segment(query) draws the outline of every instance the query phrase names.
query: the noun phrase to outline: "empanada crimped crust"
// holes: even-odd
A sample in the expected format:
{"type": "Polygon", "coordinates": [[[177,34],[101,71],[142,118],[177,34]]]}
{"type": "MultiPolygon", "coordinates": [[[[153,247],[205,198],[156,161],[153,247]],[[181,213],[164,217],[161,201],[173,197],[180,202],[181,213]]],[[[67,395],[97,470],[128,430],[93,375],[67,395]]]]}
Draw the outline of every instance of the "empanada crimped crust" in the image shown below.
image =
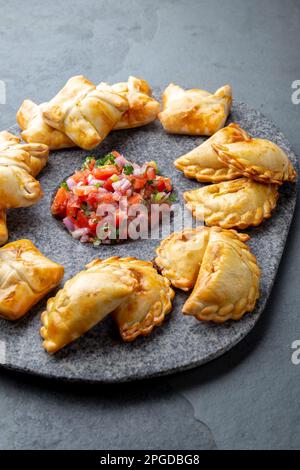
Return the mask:
{"type": "Polygon", "coordinates": [[[110,313],[116,309],[133,292],[137,285],[136,278],[129,269],[105,262],[98,261],[87,265],[87,269],[80,272],[66,282],[63,288],[52,298],[47,301],[47,310],[42,313],[41,320],[43,325],[40,332],[44,340],[43,345],[48,353],[54,353],[79,337],[85,333],[102,320],[110,313]]]}
{"type": "Polygon", "coordinates": [[[35,246],[30,240],[25,239],[12,242],[0,248],[0,315],[10,320],[17,320],[26,314],[32,306],[36,304],[41,299],[49,292],[59,284],[64,274],[64,268],[59,264],[45,257],[35,246]]]}
{"type": "Polygon", "coordinates": [[[232,91],[230,85],[226,85],[220,88],[213,94],[201,89],[195,89],[185,90],[179,86],[175,85],[171,83],[165,90],[163,94],[163,111],[159,113],[159,118],[165,130],[170,133],[193,135],[212,135],[224,126],[232,105],[232,91]]]}
{"type": "Polygon", "coordinates": [[[121,336],[124,341],[131,341],[140,335],[144,336],[149,335],[156,326],[160,325],[164,321],[165,317],[172,309],[172,301],[174,297],[174,292],[170,285],[170,281],[158,273],[151,262],[145,261],[130,257],[124,258],[112,257],[102,262],[105,264],[126,267],[133,275],[137,279],[137,284],[132,294],[125,299],[112,314],[112,315],[118,326],[121,336]]]}
{"type": "Polygon", "coordinates": [[[244,229],[250,226],[257,226],[265,219],[271,217],[272,210],[275,208],[278,197],[277,185],[271,184],[263,184],[247,178],[240,178],[235,180],[210,185],[194,190],[188,191],[184,193],[184,199],[187,204],[187,208],[191,210],[195,218],[199,220],[204,220],[205,224],[209,226],[219,226],[223,228],[229,228],[244,229]]]}
{"type": "Polygon", "coordinates": [[[126,98],[129,104],[128,110],[123,114],[121,118],[116,124],[113,129],[115,130],[122,129],[128,129],[143,126],[155,120],[160,110],[160,103],[153,98],[151,89],[146,81],[130,75],[127,82],[122,82],[111,85],[104,83],[100,83],[97,87],[97,89],[107,89],[117,93],[126,98]]]}
{"type": "MultiPolygon", "coordinates": [[[[187,228],[180,232],[174,232],[162,241],[156,250],[157,257],[155,259],[155,263],[163,275],[169,279],[174,287],[187,291],[193,287],[196,281],[206,248],[212,231],[220,231],[221,229],[217,227],[210,228],[202,226],[195,228],[187,228]]],[[[248,234],[239,234],[233,230],[227,232],[232,236],[245,241],[249,239],[248,234]]]]}
{"type": "Polygon", "coordinates": [[[257,138],[252,138],[245,141],[232,143],[224,145],[218,144],[212,144],[213,147],[223,164],[234,170],[240,171],[241,174],[247,177],[263,183],[268,183],[281,184],[286,181],[294,182],[296,179],[296,172],[286,153],[277,145],[269,140],[257,138]]]}
{"type": "Polygon", "coordinates": [[[97,146],[108,134],[115,126],[129,106],[127,99],[119,94],[110,90],[98,88],[91,82],[82,76],[76,76],[69,79],[65,85],[57,95],[50,101],[44,104],[42,114],[43,118],[47,124],[65,133],[75,144],[84,149],[90,150],[97,146]]]}
{"type": "Polygon", "coordinates": [[[42,116],[42,113],[45,103],[39,105],[28,99],[23,101],[16,115],[17,122],[21,129],[22,130],[21,135],[24,141],[31,144],[34,143],[46,144],[51,150],[74,147],[75,143],[71,141],[71,139],[61,131],[50,126],[45,122],[42,116]]]}
{"type": "Polygon", "coordinates": [[[238,124],[232,123],[221,129],[200,145],[195,148],[191,151],[175,160],[174,164],[176,168],[182,171],[187,178],[194,178],[200,182],[217,182],[229,180],[237,178],[242,175],[239,171],[234,168],[230,168],[224,165],[218,157],[217,153],[212,146],[213,143],[223,144],[244,141],[250,138],[246,131],[241,128],[238,124]]]}
{"type": "Polygon", "coordinates": [[[254,308],[259,295],[259,285],[260,271],[254,256],[246,245],[227,231],[214,231],[211,232],[209,240],[201,265],[197,280],[193,290],[183,307],[183,313],[187,315],[193,315],[199,320],[212,321],[216,323],[222,323],[230,319],[234,320],[238,320],[247,312],[251,312],[254,308]]]}

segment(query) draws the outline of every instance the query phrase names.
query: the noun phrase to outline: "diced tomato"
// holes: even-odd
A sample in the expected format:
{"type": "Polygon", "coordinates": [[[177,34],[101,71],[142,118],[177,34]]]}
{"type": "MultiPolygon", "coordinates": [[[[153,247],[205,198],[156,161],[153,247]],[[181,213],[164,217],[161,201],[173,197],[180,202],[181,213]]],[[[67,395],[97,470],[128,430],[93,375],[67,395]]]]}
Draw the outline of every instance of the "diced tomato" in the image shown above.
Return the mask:
{"type": "Polygon", "coordinates": [[[90,172],[88,169],[83,171],[76,171],[72,177],[71,177],[73,181],[77,184],[80,182],[84,184],[85,186],[87,183],[87,179],[90,173],[90,172]]]}
{"type": "Polygon", "coordinates": [[[134,190],[138,190],[142,189],[145,185],[148,179],[143,176],[135,176],[131,178],[131,180],[133,187],[134,190]]]}
{"type": "Polygon", "coordinates": [[[79,210],[77,213],[77,218],[76,216],[77,221],[77,225],[81,228],[89,227],[89,219],[85,214],[83,210],[79,210]]]}
{"type": "Polygon", "coordinates": [[[51,207],[52,214],[62,216],[60,217],[65,217],[66,213],[67,204],[69,197],[69,193],[65,188],[61,187],[57,192],[51,207]]]}
{"type": "Polygon", "coordinates": [[[131,197],[128,198],[128,201],[129,205],[138,204],[139,204],[143,201],[143,197],[139,194],[138,193],[134,193],[131,197]]]}
{"type": "Polygon", "coordinates": [[[167,190],[165,191],[169,192],[172,190],[172,186],[169,178],[166,178],[159,176],[156,181],[156,186],[158,191],[161,192],[167,190]]]}
{"type": "Polygon", "coordinates": [[[111,193],[105,193],[98,196],[98,202],[101,203],[105,203],[110,204],[108,203],[113,203],[115,202],[113,198],[113,194],[111,193]]]}
{"type": "Polygon", "coordinates": [[[151,166],[150,165],[147,169],[146,176],[147,174],[147,179],[150,180],[154,180],[156,176],[156,172],[154,168],[151,166]]]}
{"type": "Polygon", "coordinates": [[[120,153],[116,151],[112,151],[111,153],[117,158],[118,157],[122,155],[120,153]]]}
{"type": "Polygon", "coordinates": [[[94,168],[93,172],[92,170],[93,175],[96,179],[105,180],[106,180],[110,177],[115,174],[118,174],[119,172],[116,166],[114,165],[105,165],[105,166],[97,168],[94,168]]]}
{"type": "Polygon", "coordinates": [[[112,185],[113,183],[113,179],[112,181],[110,177],[104,184],[103,187],[105,189],[108,191],[109,191],[113,192],[114,190],[112,185]]]}

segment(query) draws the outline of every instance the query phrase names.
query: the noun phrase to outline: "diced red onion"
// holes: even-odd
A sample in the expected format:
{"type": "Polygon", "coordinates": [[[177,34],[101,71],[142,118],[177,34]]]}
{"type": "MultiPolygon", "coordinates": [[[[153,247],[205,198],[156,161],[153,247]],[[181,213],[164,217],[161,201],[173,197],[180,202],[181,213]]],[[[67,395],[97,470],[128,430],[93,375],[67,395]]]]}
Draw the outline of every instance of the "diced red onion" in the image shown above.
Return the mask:
{"type": "Polygon", "coordinates": [[[123,168],[128,162],[124,157],[125,156],[121,155],[115,158],[115,163],[116,161],[117,165],[123,168]]]}
{"type": "Polygon", "coordinates": [[[67,179],[66,182],[67,185],[70,190],[76,185],[76,184],[72,178],[71,177],[67,179]]]}
{"type": "Polygon", "coordinates": [[[78,229],[77,229],[71,232],[73,238],[78,239],[79,239],[83,236],[88,234],[89,233],[89,229],[87,228],[80,228],[78,229]]]}
{"type": "Polygon", "coordinates": [[[63,220],[63,223],[67,229],[71,232],[73,232],[75,227],[74,226],[73,222],[67,217],[66,216],[63,220]]]}
{"type": "Polygon", "coordinates": [[[82,243],[86,243],[89,242],[89,237],[88,235],[84,235],[80,238],[80,242],[82,243]]]}

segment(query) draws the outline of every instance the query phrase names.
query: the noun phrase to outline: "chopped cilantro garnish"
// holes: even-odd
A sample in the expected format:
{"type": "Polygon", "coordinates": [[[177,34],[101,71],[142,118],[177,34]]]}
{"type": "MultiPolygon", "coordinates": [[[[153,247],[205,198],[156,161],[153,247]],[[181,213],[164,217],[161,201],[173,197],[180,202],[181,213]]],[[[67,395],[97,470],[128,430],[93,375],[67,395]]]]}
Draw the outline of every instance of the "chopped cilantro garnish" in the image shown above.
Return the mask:
{"type": "Polygon", "coordinates": [[[95,165],[96,167],[100,167],[109,164],[115,164],[115,159],[116,157],[111,153],[108,154],[103,157],[103,158],[96,160],[96,164],[95,165]]]}
{"type": "Polygon", "coordinates": [[[60,186],[60,187],[66,189],[64,190],[70,191],[70,190],[66,182],[67,181],[63,181],[60,186]]]}
{"type": "Polygon", "coordinates": [[[132,165],[130,164],[126,164],[123,169],[123,171],[125,175],[129,175],[133,173],[134,169],[132,165]]]}
{"type": "Polygon", "coordinates": [[[175,194],[172,194],[166,199],[170,202],[175,202],[177,199],[175,194]]]}
{"type": "Polygon", "coordinates": [[[94,161],[94,157],[92,156],[90,156],[86,158],[82,166],[82,170],[88,169],[90,164],[93,159],[94,161]]]}

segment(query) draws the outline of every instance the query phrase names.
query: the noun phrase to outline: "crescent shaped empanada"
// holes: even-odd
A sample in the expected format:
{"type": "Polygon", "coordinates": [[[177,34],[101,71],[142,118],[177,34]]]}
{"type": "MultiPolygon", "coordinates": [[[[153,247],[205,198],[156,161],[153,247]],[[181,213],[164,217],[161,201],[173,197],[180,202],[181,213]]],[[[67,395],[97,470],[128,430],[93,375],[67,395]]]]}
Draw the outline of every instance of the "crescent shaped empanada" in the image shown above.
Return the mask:
{"type": "Polygon", "coordinates": [[[108,90],[97,89],[94,84],[82,76],[76,76],[69,79],[65,86],[62,89],[52,100],[44,105],[42,113],[43,118],[47,124],[63,132],[76,144],[80,147],[89,150],[97,146],[107,135],[113,128],[121,118],[123,113],[129,108],[127,99],[123,97],[119,94],[108,90]]]}
{"type": "Polygon", "coordinates": [[[275,208],[278,197],[277,186],[272,184],[263,184],[247,178],[240,178],[235,180],[209,185],[198,189],[185,192],[184,197],[188,207],[192,212],[195,218],[199,220],[204,220],[205,224],[209,226],[219,226],[223,228],[231,228],[244,229],[250,226],[257,226],[265,219],[271,217],[271,212],[275,208]]]}
{"type": "Polygon", "coordinates": [[[17,157],[19,153],[22,159],[25,151],[28,153],[29,157],[26,162],[27,167],[29,167],[29,171],[32,176],[36,176],[40,173],[47,163],[49,155],[49,147],[46,145],[38,143],[33,143],[27,144],[21,143],[21,139],[6,131],[2,131],[0,134],[0,159],[3,154],[7,156],[8,155],[7,150],[12,155],[17,157]]]}
{"type": "Polygon", "coordinates": [[[219,182],[234,179],[242,176],[240,172],[234,168],[230,168],[222,163],[218,157],[217,153],[212,146],[213,143],[226,144],[248,140],[250,137],[239,125],[232,123],[217,132],[203,143],[191,151],[175,160],[174,164],[176,168],[184,172],[184,175],[189,178],[194,178],[200,182],[219,182]]]}
{"type": "Polygon", "coordinates": [[[114,127],[114,130],[123,129],[128,129],[143,126],[155,120],[160,110],[160,103],[153,98],[151,89],[146,81],[130,75],[127,82],[123,82],[117,83],[111,86],[105,83],[100,83],[97,88],[110,90],[119,94],[128,100],[129,106],[128,110],[123,114],[121,118],[114,127]]]}
{"type": "Polygon", "coordinates": [[[210,136],[216,132],[224,126],[232,105],[232,91],[230,86],[226,85],[220,88],[213,94],[203,90],[195,89],[186,90],[174,84],[170,84],[165,90],[163,94],[163,110],[158,116],[165,130],[170,133],[193,135],[205,135],[210,136]]]}
{"type": "Polygon", "coordinates": [[[23,102],[18,111],[16,116],[17,122],[21,129],[22,130],[21,135],[24,141],[28,143],[38,143],[47,145],[52,150],[73,147],[76,145],[64,133],[48,125],[44,120],[42,116],[42,113],[45,103],[38,105],[32,101],[27,99],[23,101],[23,102]]]}
{"type": "Polygon", "coordinates": [[[183,307],[183,313],[187,315],[193,315],[199,320],[204,320],[222,323],[230,319],[234,320],[238,320],[247,312],[252,311],[259,296],[259,285],[260,271],[255,257],[250,251],[248,247],[237,238],[228,235],[228,231],[212,231],[209,240],[202,262],[196,283],[192,292],[183,307]]]}
{"type": "MultiPolygon", "coordinates": [[[[202,260],[212,231],[220,231],[221,229],[216,227],[212,228],[202,226],[195,229],[191,228],[187,228],[180,232],[175,232],[164,239],[156,250],[157,257],[155,259],[155,263],[162,274],[170,280],[173,286],[185,291],[187,291],[193,287],[196,281],[202,260]]],[[[228,232],[231,236],[245,241],[249,239],[249,236],[245,234],[239,234],[233,230],[228,232]]]]}
{"type": "Polygon", "coordinates": [[[296,177],[296,172],[286,153],[277,145],[269,140],[257,138],[251,138],[246,141],[233,143],[225,145],[213,144],[212,145],[222,163],[227,166],[238,171],[245,176],[263,183],[268,183],[281,184],[285,181],[295,181],[296,177]]]}
{"type": "Polygon", "coordinates": [[[64,267],[58,264],[45,257],[34,245],[30,240],[19,240],[6,245],[0,249],[0,315],[10,320],[17,320],[26,314],[33,305],[34,305],[55,287],[59,284],[64,274],[64,267]]]}
{"type": "Polygon", "coordinates": [[[44,339],[43,345],[48,353],[54,353],[79,337],[105,318],[108,314],[115,310],[133,291],[137,284],[136,278],[129,269],[111,264],[103,263],[93,263],[85,270],[80,272],[71,279],[67,281],[62,289],[52,298],[47,301],[47,310],[42,314],[41,318],[43,326],[40,331],[41,335],[44,339]]]}
{"type": "Polygon", "coordinates": [[[145,336],[150,334],[154,327],[159,325],[163,322],[165,317],[170,311],[172,307],[172,301],[174,297],[174,292],[170,286],[170,281],[158,273],[151,262],[149,262],[133,258],[120,258],[114,257],[105,261],[104,263],[128,268],[137,279],[137,286],[131,295],[125,299],[119,307],[114,311],[112,315],[118,325],[121,336],[124,341],[131,341],[140,335],[145,336]]]}

